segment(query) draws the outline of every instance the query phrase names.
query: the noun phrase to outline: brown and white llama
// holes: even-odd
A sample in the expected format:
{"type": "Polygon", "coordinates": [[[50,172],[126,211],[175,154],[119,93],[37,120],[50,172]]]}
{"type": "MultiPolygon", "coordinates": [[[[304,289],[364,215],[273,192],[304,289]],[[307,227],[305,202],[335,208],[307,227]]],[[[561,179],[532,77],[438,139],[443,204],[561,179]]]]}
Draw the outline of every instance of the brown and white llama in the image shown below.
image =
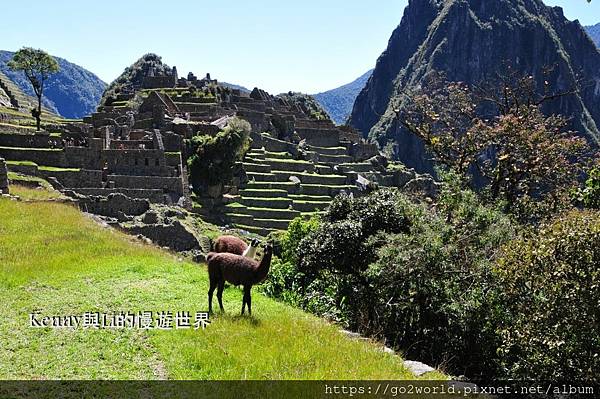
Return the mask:
{"type": "Polygon", "coordinates": [[[246,244],[246,242],[239,238],[235,236],[227,235],[218,237],[213,244],[213,252],[220,253],[230,253],[247,257],[253,260],[256,255],[257,250],[260,243],[259,239],[252,239],[250,245],[246,244]]]}
{"type": "Polygon", "coordinates": [[[263,257],[260,262],[250,259],[246,257],[230,253],[209,253],[207,257],[210,286],[208,293],[209,307],[209,313],[212,313],[212,301],[214,290],[217,289],[217,297],[221,311],[224,311],[222,300],[222,295],[226,281],[234,285],[242,285],[244,293],[243,298],[242,310],[241,314],[244,315],[246,303],[248,307],[248,312],[251,316],[251,288],[265,280],[269,272],[273,249],[272,245],[268,243],[265,245],[263,257]]]}

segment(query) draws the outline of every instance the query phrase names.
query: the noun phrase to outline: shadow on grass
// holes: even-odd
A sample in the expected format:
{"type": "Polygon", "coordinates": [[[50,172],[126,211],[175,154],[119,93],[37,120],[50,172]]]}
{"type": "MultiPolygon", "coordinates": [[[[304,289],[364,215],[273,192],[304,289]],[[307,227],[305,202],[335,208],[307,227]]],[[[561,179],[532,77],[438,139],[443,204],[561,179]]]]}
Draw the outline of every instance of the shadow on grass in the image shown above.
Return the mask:
{"type": "Polygon", "coordinates": [[[259,327],[262,323],[260,319],[258,319],[254,316],[249,316],[248,314],[242,315],[239,313],[228,313],[227,311],[223,312],[217,311],[219,312],[215,312],[211,315],[211,319],[214,320],[218,319],[227,321],[233,323],[244,323],[250,326],[255,327],[259,327]]]}

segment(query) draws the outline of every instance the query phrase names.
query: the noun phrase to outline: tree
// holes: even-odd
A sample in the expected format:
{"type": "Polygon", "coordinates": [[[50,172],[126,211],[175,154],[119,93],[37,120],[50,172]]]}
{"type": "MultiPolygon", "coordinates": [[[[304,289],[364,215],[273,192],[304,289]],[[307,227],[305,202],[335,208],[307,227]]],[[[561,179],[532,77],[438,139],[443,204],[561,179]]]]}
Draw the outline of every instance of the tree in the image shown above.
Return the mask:
{"type": "Polygon", "coordinates": [[[456,172],[464,181],[478,187],[492,201],[503,201],[506,210],[528,221],[540,219],[557,211],[569,202],[569,193],[582,175],[591,151],[585,140],[566,130],[567,120],[560,116],[545,116],[540,109],[545,102],[574,93],[576,88],[560,92],[552,92],[547,83],[541,92],[536,91],[533,76],[518,77],[514,75],[507,75],[494,86],[471,88],[463,84],[443,82],[439,77],[429,82],[418,92],[408,93],[410,106],[399,112],[400,121],[405,128],[423,140],[436,159],[438,163],[456,172]]]}
{"type": "Polygon", "coordinates": [[[209,192],[211,187],[215,188],[215,192],[211,192],[212,196],[220,196],[223,185],[229,183],[232,178],[236,161],[242,160],[249,147],[251,127],[247,121],[236,118],[232,118],[224,130],[214,136],[208,135],[198,135],[187,141],[189,157],[187,161],[190,173],[190,179],[195,193],[199,195],[205,195],[209,192]]]}
{"type": "Polygon", "coordinates": [[[41,127],[41,116],[42,98],[44,89],[44,85],[50,75],[59,71],[59,66],[56,60],[43,50],[24,47],[15,53],[12,59],[8,64],[9,68],[15,71],[23,71],[26,77],[32,85],[36,96],[38,100],[38,104],[37,109],[32,109],[32,115],[36,118],[37,130],[39,131],[41,127]]]}

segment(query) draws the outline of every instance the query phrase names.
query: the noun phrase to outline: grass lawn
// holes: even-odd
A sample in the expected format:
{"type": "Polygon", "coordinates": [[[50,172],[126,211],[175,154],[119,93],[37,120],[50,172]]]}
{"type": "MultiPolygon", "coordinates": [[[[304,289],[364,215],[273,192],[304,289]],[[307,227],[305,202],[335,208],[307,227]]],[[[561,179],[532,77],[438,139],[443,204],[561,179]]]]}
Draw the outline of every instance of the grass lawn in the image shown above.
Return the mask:
{"type": "MultiPolygon", "coordinates": [[[[22,202],[0,199],[0,336],[0,379],[342,379],[412,379],[412,375],[405,369],[400,358],[381,352],[375,344],[347,339],[336,327],[303,312],[267,298],[257,292],[253,293],[253,317],[240,317],[241,291],[230,286],[224,293],[225,314],[217,313],[211,325],[205,330],[182,329],[161,331],[29,328],[29,313],[35,311],[44,316],[80,315],[85,312],[152,311],[205,311],[207,307],[207,274],[204,266],[188,262],[110,229],[104,229],[69,205],[52,202],[22,202]]],[[[427,378],[445,378],[442,374],[432,373],[427,378]]]]}

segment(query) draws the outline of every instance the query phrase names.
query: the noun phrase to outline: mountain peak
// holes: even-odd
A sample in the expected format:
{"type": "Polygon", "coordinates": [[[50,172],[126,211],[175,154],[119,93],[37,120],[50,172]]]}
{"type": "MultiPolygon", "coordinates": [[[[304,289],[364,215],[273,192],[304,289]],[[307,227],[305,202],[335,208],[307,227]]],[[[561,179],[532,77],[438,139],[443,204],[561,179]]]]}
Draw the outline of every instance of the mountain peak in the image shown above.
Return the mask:
{"type": "MultiPolygon", "coordinates": [[[[426,158],[423,144],[403,129],[395,120],[396,110],[403,106],[403,91],[418,87],[431,71],[442,72],[448,80],[477,84],[496,76],[507,64],[519,73],[539,77],[546,67],[554,67],[548,78],[552,89],[559,90],[575,85],[581,78],[589,82],[600,82],[600,53],[577,21],[567,21],[560,7],[547,7],[539,0],[425,0],[410,0],[400,24],[392,35],[387,48],[378,60],[372,76],[357,98],[350,119],[350,124],[383,145],[391,140],[398,143],[398,158],[421,171],[431,171],[431,163],[426,158]]],[[[553,102],[544,110],[550,113],[560,113],[572,119],[572,127],[595,143],[600,142],[600,91],[597,85],[583,85],[579,94],[553,102]]],[[[538,78],[541,90],[545,80],[538,78]]]]}

